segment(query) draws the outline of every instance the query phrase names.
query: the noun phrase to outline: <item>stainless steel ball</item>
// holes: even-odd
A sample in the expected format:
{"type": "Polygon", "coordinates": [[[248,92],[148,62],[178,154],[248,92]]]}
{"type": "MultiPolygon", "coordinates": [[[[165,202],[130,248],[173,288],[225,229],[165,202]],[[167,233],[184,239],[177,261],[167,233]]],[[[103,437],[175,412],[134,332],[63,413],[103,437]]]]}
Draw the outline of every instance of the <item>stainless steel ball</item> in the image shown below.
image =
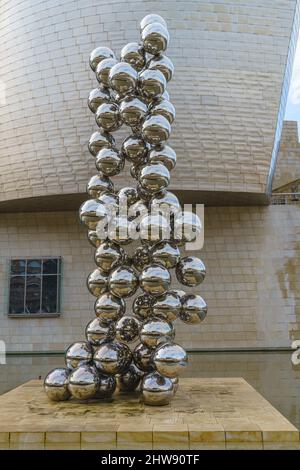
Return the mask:
{"type": "Polygon", "coordinates": [[[157,263],[162,264],[165,268],[170,269],[175,267],[180,259],[180,251],[178,247],[173,243],[163,241],[151,247],[151,254],[153,262],[157,263]]]}
{"type": "Polygon", "coordinates": [[[137,183],[137,191],[140,199],[146,203],[148,204],[150,201],[152,197],[152,194],[147,191],[141,187],[140,183],[137,183]]]}
{"type": "Polygon", "coordinates": [[[196,286],[202,283],[206,275],[206,271],[204,263],[198,258],[194,256],[189,256],[181,259],[178,263],[176,267],[176,274],[178,281],[187,286],[192,287],[196,286]]]}
{"type": "Polygon", "coordinates": [[[174,72],[174,66],[171,60],[166,55],[160,54],[162,55],[153,56],[155,57],[151,58],[147,65],[147,68],[151,70],[159,70],[165,77],[167,82],[168,82],[172,79],[174,72]]]}
{"type": "Polygon", "coordinates": [[[166,188],[170,182],[170,175],[169,171],[163,164],[159,163],[151,163],[153,164],[148,164],[143,167],[142,168],[139,175],[139,181],[143,189],[144,189],[152,194],[159,192],[166,188]]]}
{"type": "Polygon", "coordinates": [[[180,315],[181,320],[185,323],[190,324],[197,324],[203,321],[207,314],[207,305],[203,298],[199,295],[191,294],[186,294],[182,299],[182,309],[180,315]]]}
{"type": "Polygon", "coordinates": [[[154,299],[152,309],[153,315],[157,317],[161,318],[169,322],[176,320],[178,318],[182,308],[181,301],[180,297],[173,291],[169,291],[161,296],[154,299]]]}
{"type": "Polygon", "coordinates": [[[107,217],[107,213],[104,205],[96,199],[91,199],[86,201],[80,206],[79,211],[79,217],[81,222],[87,226],[90,230],[95,230],[99,221],[105,220],[107,217]]]}
{"type": "Polygon", "coordinates": [[[131,135],[125,139],[122,144],[122,151],[126,159],[132,162],[140,162],[144,161],[145,157],[146,157],[148,152],[148,148],[146,142],[140,137],[135,135],[131,135]]]}
{"type": "Polygon", "coordinates": [[[169,122],[164,116],[158,115],[154,116],[150,115],[143,123],[142,128],[142,136],[145,141],[152,145],[158,145],[164,143],[169,137],[171,133],[171,127],[169,122]]]}
{"type": "Polygon", "coordinates": [[[136,236],[136,224],[125,216],[117,215],[114,220],[111,221],[108,232],[108,236],[111,241],[120,245],[126,245],[131,243],[136,236]]]}
{"type": "Polygon", "coordinates": [[[93,353],[92,346],[88,342],[84,341],[79,341],[81,342],[76,342],[71,344],[67,349],[65,355],[65,359],[66,365],[68,369],[74,369],[81,365],[89,363],[92,359],[93,353]]]}
{"type": "Polygon", "coordinates": [[[70,394],[68,386],[70,370],[65,368],[57,368],[50,371],[47,375],[44,380],[44,389],[49,399],[53,401],[64,401],[70,398],[70,394]]]}
{"type": "Polygon", "coordinates": [[[172,289],[172,293],[173,292],[177,295],[178,295],[182,303],[183,298],[186,294],[186,292],[182,290],[178,289],[172,289]]]}
{"type": "Polygon", "coordinates": [[[143,344],[150,348],[157,348],[159,344],[173,340],[175,334],[175,330],[173,324],[160,318],[154,317],[145,321],[142,326],[140,330],[140,339],[143,344]]]}
{"type": "Polygon", "coordinates": [[[130,96],[123,99],[120,104],[120,111],[121,117],[124,123],[130,127],[135,128],[141,125],[145,118],[148,110],[148,108],[146,104],[138,98],[130,96]]]}
{"type": "Polygon", "coordinates": [[[103,325],[109,325],[110,323],[118,321],[124,314],[126,309],[126,305],[123,299],[115,296],[110,293],[103,293],[96,301],[94,307],[96,315],[100,320],[103,325]]]}
{"type": "Polygon", "coordinates": [[[157,103],[152,106],[151,106],[149,111],[151,115],[160,115],[164,117],[168,120],[170,124],[172,124],[175,118],[176,112],[175,113],[175,108],[171,102],[170,104],[170,101],[163,99],[157,103]]]}
{"type": "Polygon", "coordinates": [[[95,318],[88,323],[85,330],[86,339],[90,343],[95,347],[98,346],[104,342],[108,342],[112,341],[115,337],[115,328],[114,323],[107,325],[101,322],[100,318],[95,318]]]}
{"type": "Polygon", "coordinates": [[[130,173],[132,177],[133,178],[137,180],[138,180],[139,174],[139,173],[141,169],[148,161],[147,156],[146,158],[142,160],[135,163],[132,163],[130,169],[130,173]]]}
{"type": "Polygon", "coordinates": [[[110,134],[107,132],[103,130],[99,131],[97,131],[93,133],[89,140],[88,147],[88,148],[90,152],[93,156],[96,156],[101,149],[106,148],[110,148],[114,147],[116,143],[114,137],[110,134]]]}
{"type": "Polygon", "coordinates": [[[151,317],[152,313],[153,297],[147,294],[142,294],[138,296],[134,299],[133,306],[133,312],[136,317],[140,320],[145,320],[151,317]]]}
{"type": "Polygon", "coordinates": [[[69,383],[68,387],[71,394],[74,398],[81,400],[85,400],[90,399],[95,397],[97,390],[99,386],[99,376],[96,369],[92,366],[88,365],[81,365],[72,371],[69,377],[69,383]]]}
{"type": "Polygon", "coordinates": [[[160,146],[155,148],[150,151],[149,156],[149,163],[161,163],[167,167],[170,172],[175,167],[176,163],[176,153],[170,146],[166,145],[162,145],[160,146]]]}
{"type": "Polygon", "coordinates": [[[95,262],[102,272],[107,273],[121,264],[124,254],[124,250],[118,245],[110,241],[108,241],[103,243],[99,246],[95,252],[95,262]]]}
{"type": "Polygon", "coordinates": [[[95,398],[104,399],[111,398],[114,393],[116,389],[117,384],[116,379],[113,375],[107,375],[99,373],[99,385],[96,393],[95,398]]]}
{"type": "MultiPolygon", "coordinates": [[[[87,191],[88,193],[91,197],[96,199],[100,197],[104,192],[109,191],[113,191],[114,187],[113,183],[108,177],[103,174],[97,174],[93,176],[92,176],[89,181],[87,185],[87,191]]],[[[109,149],[104,149],[107,150],[109,149]]]]}
{"type": "Polygon", "coordinates": [[[135,219],[136,219],[138,216],[140,220],[145,216],[148,214],[148,208],[144,201],[143,202],[140,198],[137,202],[130,206],[128,213],[129,217],[135,219]]]}
{"type": "Polygon", "coordinates": [[[103,148],[97,155],[95,164],[97,169],[105,175],[109,177],[114,176],[118,174],[123,170],[125,162],[123,155],[119,153],[116,149],[111,149],[103,148]]]}
{"type": "Polygon", "coordinates": [[[88,106],[90,110],[94,113],[95,113],[100,105],[104,103],[108,103],[110,100],[110,94],[108,90],[104,89],[97,88],[92,90],[89,94],[88,101],[88,106]]]}
{"type": "Polygon", "coordinates": [[[155,365],[157,371],[162,375],[171,378],[177,377],[183,370],[186,366],[188,361],[187,353],[180,345],[173,343],[167,343],[159,347],[155,352],[153,356],[153,361],[155,365]]]}
{"type": "Polygon", "coordinates": [[[132,258],[133,260],[133,265],[138,271],[142,271],[145,267],[151,263],[151,257],[150,252],[147,246],[139,246],[135,251],[132,258]]]}
{"type": "Polygon", "coordinates": [[[169,288],[171,280],[171,277],[169,272],[166,268],[159,264],[151,264],[143,270],[140,276],[140,285],[144,292],[150,295],[155,296],[159,296],[164,294],[169,288]]]}
{"type": "Polygon", "coordinates": [[[124,187],[118,191],[118,194],[119,204],[123,204],[121,205],[127,204],[127,206],[130,206],[136,203],[139,199],[138,193],[136,189],[137,188],[129,187],[124,187]]]}
{"type": "Polygon", "coordinates": [[[174,235],[175,239],[183,242],[183,243],[195,241],[197,237],[200,233],[202,229],[202,225],[200,220],[197,214],[191,212],[185,211],[178,214],[175,219],[174,224],[174,235]]]}
{"type": "Polygon", "coordinates": [[[174,388],[172,380],[168,377],[164,377],[157,372],[153,372],[145,376],[142,383],[142,398],[146,405],[157,406],[161,406],[169,404],[174,395],[174,388]]]}
{"type": "Polygon", "coordinates": [[[112,58],[107,58],[102,61],[98,64],[95,72],[97,80],[101,84],[105,87],[109,88],[110,85],[109,80],[109,74],[112,67],[118,63],[116,59],[112,58]]]}
{"type": "Polygon", "coordinates": [[[129,368],[127,372],[124,374],[120,374],[117,378],[118,387],[121,392],[130,392],[136,390],[140,383],[143,376],[143,373],[136,367],[134,363],[132,363],[129,368]]]}
{"type": "Polygon", "coordinates": [[[111,219],[116,217],[116,215],[119,211],[119,203],[117,195],[113,192],[111,191],[107,191],[102,193],[98,199],[99,201],[103,203],[106,209],[107,213],[108,220],[112,220],[111,219]]]}
{"type": "Polygon", "coordinates": [[[120,374],[125,373],[128,369],[131,363],[132,359],[132,354],[130,350],[126,344],[122,343],[114,342],[109,343],[105,343],[95,350],[93,359],[96,367],[101,373],[108,374],[120,374]]]}
{"type": "Polygon", "coordinates": [[[154,23],[158,23],[162,24],[165,28],[167,28],[167,24],[166,22],[160,15],[156,14],[148,14],[141,20],[140,25],[140,31],[142,32],[143,29],[150,24],[154,23]]]}
{"type": "Polygon", "coordinates": [[[100,244],[104,242],[106,238],[99,238],[99,237],[96,230],[88,230],[87,235],[88,240],[92,246],[97,248],[100,244]]]}
{"type": "Polygon", "coordinates": [[[95,118],[97,125],[106,131],[111,132],[115,131],[121,127],[122,123],[122,119],[120,114],[119,107],[116,103],[104,103],[99,106],[95,114],[95,118]]]}
{"type": "Polygon", "coordinates": [[[127,44],[122,48],[120,56],[122,62],[126,62],[130,64],[137,72],[141,71],[145,65],[146,60],[145,59],[145,53],[143,49],[139,44],[135,42],[132,42],[127,44]]]}
{"type": "Polygon", "coordinates": [[[95,71],[98,64],[103,60],[108,58],[112,58],[115,59],[115,55],[112,50],[107,47],[97,47],[91,52],[89,60],[90,66],[93,71],[95,71]]]}
{"type": "Polygon", "coordinates": [[[102,272],[98,269],[95,269],[94,271],[90,273],[87,279],[87,287],[90,293],[95,296],[98,297],[103,294],[108,290],[108,276],[102,272]]]}
{"type": "Polygon", "coordinates": [[[135,318],[131,316],[126,315],[121,318],[116,324],[116,339],[121,342],[130,343],[134,341],[138,338],[140,325],[139,321],[135,318]]]}
{"type": "Polygon", "coordinates": [[[159,213],[165,216],[169,220],[172,215],[176,215],[181,213],[181,208],[180,203],[176,195],[169,191],[163,191],[160,193],[154,195],[150,202],[151,213],[159,213]]]}
{"type": "Polygon", "coordinates": [[[169,42],[169,34],[167,28],[162,24],[157,22],[149,24],[143,28],[141,35],[142,42],[144,50],[150,54],[157,55],[166,50],[169,42]]]}
{"type": "Polygon", "coordinates": [[[139,233],[141,241],[145,243],[154,244],[166,239],[170,239],[170,226],[167,220],[163,215],[159,214],[155,214],[153,215],[148,215],[144,216],[140,222],[139,227],[139,233]]]}
{"type": "Polygon", "coordinates": [[[110,71],[109,77],[110,85],[119,95],[124,96],[133,93],[135,90],[138,77],[138,73],[132,66],[125,62],[120,62],[114,65],[110,71]]]}
{"type": "Polygon", "coordinates": [[[134,294],[138,287],[139,282],[137,275],[133,269],[128,267],[117,267],[111,274],[109,278],[109,288],[112,294],[122,298],[128,297],[134,294]]]}
{"type": "Polygon", "coordinates": [[[166,88],[167,84],[165,77],[159,70],[151,70],[147,69],[140,73],[138,84],[139,90],[142,96],[151,100],[161,96],[164,92],[166,88]]]}
{"type": "Polygon", "coordinates": [[[153,354],[153,349],[147,346],[142,343],[139,343],[135,348],[133,352],[133,358],[136,365],[139,369],[145,372],[150,372],[154,370],[154,366],[152,358],[153,354]]]}

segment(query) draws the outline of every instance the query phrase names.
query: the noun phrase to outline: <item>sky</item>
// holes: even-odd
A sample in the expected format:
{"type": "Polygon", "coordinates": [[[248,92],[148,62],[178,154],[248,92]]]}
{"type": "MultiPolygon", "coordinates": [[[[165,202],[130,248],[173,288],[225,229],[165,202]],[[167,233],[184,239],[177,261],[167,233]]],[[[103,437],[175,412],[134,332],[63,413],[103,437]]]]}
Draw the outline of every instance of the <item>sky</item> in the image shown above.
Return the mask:
{"type": "Polygon", "coordinates": [[[298,121],[298,125],[299,137],[300,135],[300,34],[299,36],[298,43],[295,58],[292,77],[291,82],[288,99],[285,118],[287,120],[294,120],[298,121]]]}

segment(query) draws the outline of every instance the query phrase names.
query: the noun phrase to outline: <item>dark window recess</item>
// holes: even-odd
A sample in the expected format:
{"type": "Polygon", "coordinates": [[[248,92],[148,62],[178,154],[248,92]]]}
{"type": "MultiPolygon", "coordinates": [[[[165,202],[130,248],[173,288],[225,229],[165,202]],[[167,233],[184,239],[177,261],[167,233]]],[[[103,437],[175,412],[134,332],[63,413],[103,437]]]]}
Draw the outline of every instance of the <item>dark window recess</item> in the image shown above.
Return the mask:
{"type": "Polygon", "coordinates": [[[9,315],[27,315],[31,316],[38,315],[45,315],[59,313],[60,288],[61,272],[61,258],[46,258],[44,259],[12,259],[10,265],[9,315]]]}

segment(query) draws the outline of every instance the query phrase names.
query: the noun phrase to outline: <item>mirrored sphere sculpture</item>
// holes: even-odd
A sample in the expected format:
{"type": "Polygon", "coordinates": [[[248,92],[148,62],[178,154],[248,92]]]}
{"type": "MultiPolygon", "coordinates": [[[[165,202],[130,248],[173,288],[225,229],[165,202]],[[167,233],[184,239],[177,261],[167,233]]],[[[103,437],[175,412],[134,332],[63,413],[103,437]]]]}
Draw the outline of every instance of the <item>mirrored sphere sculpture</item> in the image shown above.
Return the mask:
{"type": "MultiPolygon", "coordinates": [[[[207,312],[206,301],[199,295],[172,288],[170,276],[184,286],[193,287],[201,284],[207,274],[203,262],[195,256],[181,256],[180,249],[184,244],[194,242],[201,233],[201,221],[197,214],[183,210],[177,195],[168,190],[171,174],[176,164],[176,152],[168,143],[176,113],[166,88],[174,74],[174,66],[166,51],[170,38],[166,21],[157,13],[149,13],[140,22],[140,37],[124,45],[118,56],[109,48],[104,46],[97,47],[90,53],[89,64],[95,79],[95,87],[88,95],[87,106],[94,115],[95,129],[88,141],[88,149],[93,158],[97,173],[90,177],[86,187],[87,199],[79,208],[79,219],[86,228],[88,241],[94,250],[95,269],[87,276],[87,290],[95,297],[94,312],[85,329],[85,341],[78,341],[68,347],[65,354],[66,368],[53,369],[45,378],[44,387],[48,398],[54,401],[73,400],[114,400],[120,392],[125,394],[135,391],[141,394],[145,405],[159,406],[169,404],[178,388],[178,376],[187,364],[187,355],[183,348],[174,342],[175,334],[174,323],[180,320],[185,324],[196,325],[205,319],[207,312]],[[121,186],[123,169],[132,176],[132,185],[121,186]],[[134,243],[133,249],[127,247],[134,243]]],[[[187,77],[182,89],[191,84],[193,77],[187,77]]],[[[191,138],[189,134],[180,138],[191,138]]]]}

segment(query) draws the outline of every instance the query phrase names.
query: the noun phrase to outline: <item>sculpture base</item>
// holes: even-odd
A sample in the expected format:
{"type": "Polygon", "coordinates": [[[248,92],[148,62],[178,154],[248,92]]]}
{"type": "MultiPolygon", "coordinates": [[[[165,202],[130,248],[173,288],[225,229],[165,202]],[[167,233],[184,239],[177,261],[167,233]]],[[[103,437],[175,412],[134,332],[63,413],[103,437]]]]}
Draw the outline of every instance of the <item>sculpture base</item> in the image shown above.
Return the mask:
{"type": "Polygon", "coordinates": [[[242,378],[199,378],[195,379],[181,379],[177,394],[169,405],[162,407],[145,406],[141,401],[138,393],[128,394],[120,394],[116,400],[81,402],[73,400],[55,403],[48,400],[43,390],[42,381],[33,380],[5,394],[0,397],[0,449],[183,449],[300,449],[299,431],[266,400],[242,378]]]}

